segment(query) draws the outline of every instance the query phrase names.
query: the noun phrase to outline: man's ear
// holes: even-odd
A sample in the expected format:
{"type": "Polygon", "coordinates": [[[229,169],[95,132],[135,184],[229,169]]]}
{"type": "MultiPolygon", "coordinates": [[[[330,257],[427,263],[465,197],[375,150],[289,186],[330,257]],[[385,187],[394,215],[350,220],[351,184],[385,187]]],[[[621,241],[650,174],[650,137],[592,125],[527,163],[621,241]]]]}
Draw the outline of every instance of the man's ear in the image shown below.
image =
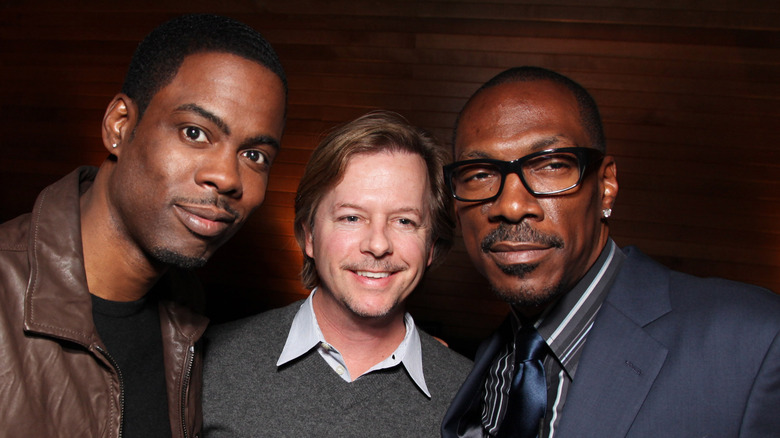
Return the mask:
{"type": "Polygon", "coordinates": [[[618,186],[616,165],[614,157],[608,155],[604,158],[599,171],[600,185],[602,197],[601,209],[611,209],[615,202],[618,192],[618,186]]]}
{"type": "Polygon", "coordinates": [[[314,253],[313,234],[310,226],[306,225],[301,225],[304,231],[305,241],[305,245],[304,252],[309,258],[314,259],[314,253]]]}
{"type": "Polygon", "coordinates": [[[123,141],[129,140],[136,125],[138,112],[137,107],[132,99],[123,93],[118,93],[112,100],[105,111],[102,127],[102,135],[105,148],[112,154],[118,156],[121,154],[121,146],[123,141]]]}

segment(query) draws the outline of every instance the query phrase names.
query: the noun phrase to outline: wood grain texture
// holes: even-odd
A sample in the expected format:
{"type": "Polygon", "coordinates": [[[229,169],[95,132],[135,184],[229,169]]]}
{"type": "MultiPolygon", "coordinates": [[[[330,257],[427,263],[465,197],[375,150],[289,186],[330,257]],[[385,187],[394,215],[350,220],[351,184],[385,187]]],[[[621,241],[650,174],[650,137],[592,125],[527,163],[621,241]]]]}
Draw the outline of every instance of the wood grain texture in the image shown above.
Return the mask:
{"type": "MultiPolygon", "coordinates": [[[[721,276],[780,290],[780,6],[776,1],[698,0],[548,0],[336,1],[298,0],[127,2],[80,1],[76,2],[5,0],[0,9],[0,221],[28,211],[39,190],[80,164],[98,164],[106,156],[98,128],[106,105],[119,89],[130,57],[138,41],[157,24],[182,12],[212,12],[233,16],[260,30],[278,50],[289,77],[289,116],[282,149],[272,171],[266,202],[234,240],[221,249],[202,273],[208,292],[208,313],[217,321],[240,317],[305,297],[297,277],[302,258],[292,233],[294,193],[310,153],[327,130],[377,107],[394,110],[448,142],[457,112],[479,85],[503,69],[518,65],[538,65],[558,70],[588,87],[601,107],[610,151],[617,158],[620,193],[610,222],[614,238],[622,245],[634,244],[672,268],[704,276],[721,276]]],[[[483,280],[472,268],[460,241],[444,264],[429,274],[410,300],[410,309],[423,326],[466,353],[499,322],[508,309],[491,296],[483,280]]]]}

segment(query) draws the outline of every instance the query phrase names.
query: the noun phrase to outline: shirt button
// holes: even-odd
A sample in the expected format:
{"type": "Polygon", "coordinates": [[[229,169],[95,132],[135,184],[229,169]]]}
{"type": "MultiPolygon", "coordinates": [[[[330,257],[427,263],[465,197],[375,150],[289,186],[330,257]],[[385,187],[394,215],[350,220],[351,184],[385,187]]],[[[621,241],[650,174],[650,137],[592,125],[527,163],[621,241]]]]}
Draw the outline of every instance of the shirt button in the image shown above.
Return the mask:
{"type": "Polygon", "coordinates": [[[324,350],[328,351],[330,350],[330,346],[329,344],[325,342],[321,342],[321,346],[324,350]]]}
{"type": "Polygon", "coordinates": [[[336,374],[342,375],[346,372],[345,371],[344,367],[339,365],[340,366],[337,366],[335,370],[338,373],[336,374]]]}

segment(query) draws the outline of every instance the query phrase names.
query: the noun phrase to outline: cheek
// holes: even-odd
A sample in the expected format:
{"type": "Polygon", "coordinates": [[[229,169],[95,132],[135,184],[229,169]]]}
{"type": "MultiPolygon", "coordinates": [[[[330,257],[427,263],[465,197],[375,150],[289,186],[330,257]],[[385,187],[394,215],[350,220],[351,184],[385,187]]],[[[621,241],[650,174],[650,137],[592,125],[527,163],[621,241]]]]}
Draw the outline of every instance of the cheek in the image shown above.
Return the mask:
{"type": "Polygon", "coordinates": [[[242,185],[244,189],[243,197],[250,213],[260,206],[264,202],[266,194],[268,181],[268,173],[260,174],[247,169],[242,177],[242,185]]]}
{"type": "Polygon", "coordinates": [[[116,188],[121,197],[131,198],[132,202],[145,203],[145,199],[156,200],[163,200],[163,194],[170,185],[170,172],[167,168],[169,164],[155,160],[147,154],[140,150],[128,150],[118,161],[115,173],[116,188]]]}
{"type": "Polygon", "coordinates": [[[355,254],[359,254],[359,242],[356,237],[357,233],[340,230],[336,230],[316,224],[311,243],[312,253],[315,259],[320,259],[325,262],[331,262],[340,263],[344,258],[354,257],[355,254]]]}
{"type": "Polygon", "coordinates": [[[539,202],[544,212],[544,225],[550,228],[554,228],[557,233],[564,235],[576,235],[579,231],[574,229],[583,225],[587,208],[586,203],[579,199],[573,198],[565,198],[557,199],[551,198],[549,199],[543,199],[539,202]]]}
{"type": "Polygon", "coordinates": [[[171,183],[180,179],[188,172],[187,167],[188,163],[192,162],[194,158],[184,156],[174,148],[166,148],[161,144],[147,144],[138,148],[135,152],[132,157],[122,157],[128,159],[134,168],[132,171],[137,175],[144,175],[143,178],[134,178],[144,180],[143,184],[158,192],[164,191],[171,186],[171,183]]]}
{"type": "Polygon", "coordinates": [[[478,224],[487,223],[486,209],[488,208],[487,204],[481,206],[473,205],[459,205],[459,201],[456,201],[455,215],[456,215],[458,223],[464,231],[467,229],[472,230],[478,228],[478,224]]]}
{"type": "Polygon", "coordinates": [[[588,251],[598,237],[599,221],[598,216],[594,216],[592,205],[582,200],[576,200],[580,202],[558,203],[547,208],[545,230],[557,235],[564,240],[565,250],[559,254],[569,259],[571,264],[576,264],[580,260],[585,263],[588,259],[588,251]]]}
{"type": "Polygon", "coordinates": [[[420,263],[423,269],[428,264],[429,246],[427,243],[427,239],[424,233],[421,234],[407,240],[404,245],[404,249],[405,253],[411,255],[416,263],[420,263]]]}

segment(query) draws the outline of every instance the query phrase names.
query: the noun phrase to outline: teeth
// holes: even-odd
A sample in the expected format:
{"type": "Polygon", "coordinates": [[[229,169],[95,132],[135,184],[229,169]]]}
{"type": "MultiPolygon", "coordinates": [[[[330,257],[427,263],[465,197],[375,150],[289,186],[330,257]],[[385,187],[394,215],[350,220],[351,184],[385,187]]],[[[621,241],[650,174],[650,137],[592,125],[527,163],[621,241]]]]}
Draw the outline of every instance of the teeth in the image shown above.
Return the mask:
{"type": "Polygon", "coordinates": [[[355,272],[360,276],[364,276],[370,278],[385,278],[389,276],[390,274],[386,272],[378,272],[360,271],[355,272]]]}

